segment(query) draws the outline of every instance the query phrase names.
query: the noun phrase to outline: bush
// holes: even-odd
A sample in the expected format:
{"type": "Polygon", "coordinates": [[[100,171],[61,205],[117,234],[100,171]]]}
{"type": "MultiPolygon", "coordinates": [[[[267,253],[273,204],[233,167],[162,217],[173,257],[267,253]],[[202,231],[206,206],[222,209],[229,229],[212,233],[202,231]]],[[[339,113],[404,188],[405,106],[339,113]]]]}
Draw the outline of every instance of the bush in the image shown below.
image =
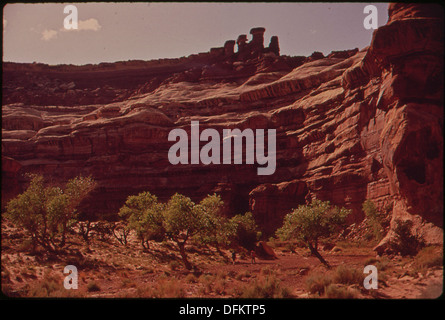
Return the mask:
{"type": "Polygon", "coordinates": [[[243,292],[240,298],[286,298],[290,297],[290,290],[286,287],[280,287],[280,280],[276,278],[275,274],[270,274],[272,275],[260,276],[254,280],[243,288],[243,292]]]}
{"type": "Polygon", "coordinates": [[[307,279],[306,280],[306,286],[309,292],[313,294],[316,294],[323,295],[326,287],[333,283],[333,278],[330,273],[315,273],[310,275],[309,275],[307,279]]]}
{"type": "Polygon", "coordinates": [[[173,260],[174,261],[170,261],[168,265],[170,269],[170,270],[175,271],[179,269],[180,265],[181,264],[177,261],[173,260]]]}
{"type": "Polygon", "coordinates": [[[55,250],[57,246],[62,248],[65,244],[67,231],[76,220],[78,215],[76,208],[88,195],[95,187],[95,181],[90,177],[77,177],[68,181],[63,189],[59,187],[51,186],[45,186],[43,177],[39,175],[30,175],[31,179],[30,184],[24,193],[9,201],[7,205],[6,215],[8,219],[16,225],[23,228],[30,233],[32,240],[32,251],[39,245],[50,250],[55,250]]]}
{"type": "Polygon", "coordinates": [[[348,284],[346,285],[356,284],[361,285],[363,282],[365,276],[363,272],[363,271],[358,270],[347,267],[341,265],[336,268],[333,278],[333,281],[338,284],[348,284]]]}
{"type": "Polygon", "coordinates": [[[153,298],[184,298],[186,293],[184,286],[182,282],[175,279],[168,280],[166,279],[162,279],[157,282],[153,288],[152,295],[153,298]]]}
{"type": "Polygon", "coordinates": [[[414,264],[413,264],[415,272],[424,272],[426,269],[438,266],[443,266],[443,253],[442,249],[437,247],[429,246],[430,247],[425,247],[421,250],[417,254],[414,259],[414,264]]]}
{"type": "Polygon", "coordinates": [[[400,255],[405,256],[409,255],[412,256],[417,254],[422,247],[424,247],[424,242],[423,237],[412,234],[412,226],[413,222],[410,220],[401,221],[403,220],[397,220],[395,230],[394,228],[395,235],[394,239],[389,243],[389,248],[396,253],[400,253],[400,255]]]}
{"type": "Polygon", "coordinates": [[[387,223],[387,219],[384,214],[379,212],[376,207],[374,203],[370,200],[366,200],[362,205],[362,209],[367,219],[367,225],[371,228],[373,237],[378,241],[384,238],[385,232],[385,226],[387,223]]]}
{"type": "Polygon", "coordinates": [[[339,296],[343,294],[346,294],[343,289],[339,289],[341,286],[338,285],[362,285],[365,276],[361,270],[355,269],[341,265],[334,270],[326,272],[313,272],[307,277],[306,282],[306,286],[309,292],[313,294],[317,294],[322,295],[327,293],[327,288],[332,284],[330,295],[334,298],[335,296],[339,296]]]}
{"type": "Polygon", "coordinates": [[[67,291],[63,286],[63,280],[58,276],[50,272],[46,272],[41,280],[32,283],[28,286],[27,295],[29,297],[60,297],[67,293],[67,291]]]}
{"type": "Polygon", "coordinates": [[[101,290],[100,286],[94,281],[90,282],[89,282],[87,286],[87,291],[90,292],[97,292],[101,290]]]}
{"type": "Polygon", "coordinates": [[[325,292],[325,297],[331,299],[352,299],[357,297],[357,293],[345,287],[334,284],[331,284],[326,287],[325,292]]]}

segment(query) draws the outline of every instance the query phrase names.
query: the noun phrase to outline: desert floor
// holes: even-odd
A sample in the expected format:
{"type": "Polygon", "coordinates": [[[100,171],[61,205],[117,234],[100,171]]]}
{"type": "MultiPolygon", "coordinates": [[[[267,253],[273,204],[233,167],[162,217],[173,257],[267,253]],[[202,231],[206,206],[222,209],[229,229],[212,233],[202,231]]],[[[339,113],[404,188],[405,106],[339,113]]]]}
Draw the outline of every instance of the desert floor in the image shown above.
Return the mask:
{"type": "Polygon", "coordinates": [[[269,241],[278,258],[273,260],[257,259],[254,265],[246,252],[239,250],[235,265],[231,262],[229,249],[218,252],[213,247],[191,245],[187,246],[188,259],[196,267],[191,272],[184,268],[178,251],[172,242],[152,243],[149,251],[144,251],[136,239],[131,238],[125,247],[111,236],[102,239],[93,234],[88,248],[80,236],[72,234],[65,249],[56,254],[40,250],[31,254],[26,234],[22,231],[3,221],[2,234],[1,272],[3,294],[9,297],[142,298],[258,298],[294,299],[317,298],[394,299],[434,299],[442,294],[443,280],[442,247],[428,247],[414,257],[391,256],[377,257],[371,248],[376,243],[336,241],[334,249],[319,251],[331,266],[329,270],[305,248],[295,246],[289,243],[269,241]],[[378,272],[378,289],[364,289],[364,265],[376,265],[378,272]],[[75,265],[78,271],[78,289],[66,290],[63,285],[65,276],[63,272],[66,265],[75,265]]]}

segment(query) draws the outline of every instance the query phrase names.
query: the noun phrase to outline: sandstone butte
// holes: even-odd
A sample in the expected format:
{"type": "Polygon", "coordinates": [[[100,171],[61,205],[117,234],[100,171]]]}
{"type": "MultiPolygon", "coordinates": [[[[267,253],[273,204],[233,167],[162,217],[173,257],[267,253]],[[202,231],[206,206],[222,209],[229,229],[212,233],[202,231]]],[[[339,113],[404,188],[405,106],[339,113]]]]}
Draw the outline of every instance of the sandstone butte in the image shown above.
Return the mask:
{"type": "Polygon", "coordinates": [[[176,59],[106,63],[85,66],[3,63],[2,150],[2,206],[26,187],[26,172],[41,173],[53,182],[63,182],[77,175],[92,175],[99,184],[93,195],[83,205],[86,215],[97,217],[117,212],[128,196],[147,189],[164,201],[176,191],[198,201],[207,194],[218,193],[223,197],[228,215],[252,211],[264,234],[270,234],[280,226],[285,213],[314,197],[352,209],[351,223],[365,219],[361,207],[365,199],[371,199],[380,207],[389,207],[392,218],[389,233],[375,249],[383,252],[399,219],[413,221],[413,232],[422,235],[429,244],[443,242],[443,8],[434,5],[412,4],[389,4],[389,22],[374,32],[370,45],[366,48],[333,52],[326,56],[317,51],[309,57],[280,56],[278,37],[272,37],[268,48],[263,45],[264,28],[251,29],[252,41],[243,35],[207,52],[176,59]],[[277,134],[277,166],[274,175],[258,177],[256,165],[170,165],[167,156],[171,144],[166,137],[174,127],[190,131],[191,120],[199,121],[201,129],[248,128],[274,128],[277,134]]]}

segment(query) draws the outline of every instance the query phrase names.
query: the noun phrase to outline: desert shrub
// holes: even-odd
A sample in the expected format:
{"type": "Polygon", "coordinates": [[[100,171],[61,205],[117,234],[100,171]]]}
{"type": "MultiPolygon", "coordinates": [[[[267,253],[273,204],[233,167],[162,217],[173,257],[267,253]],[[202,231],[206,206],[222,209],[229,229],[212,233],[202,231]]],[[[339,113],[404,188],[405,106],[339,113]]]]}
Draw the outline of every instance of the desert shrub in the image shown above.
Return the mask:
{"type": "Polygon", "coordinates": [[[77,221],[78,232],[82,237],[87,245],[88,244],[89,244],[90,237],[90,233],[92,230],[92,222],[89,220],[85,220],[87,221],[77,221]]]}
{"type": "Polygon", "coordinates": [[[94,281],[92,281],[88,283],[87,287],[87,291],[90,292],[97,292],[101,290],[100,286],[94,281]]]}
{"type": "Polygon", "coordinates": [[[121,288],[136,288],[137,286],[137,284],[132,280],[127,278],[123,278],[125,279],[122,279],[121,284],[121,288]]]}
{"type": "Polygon", "coordinates": [[[185,277],[184,281],[187,283],[196,283],[198,282],[198,278],[192,273],[190,273],[185,277]]]}
{"type": "Polygon", "coordinates": [[[27,297],[53,297],[62,296],[62,293],[67,290],[63,286],[63,282],[60,277],[58,277],[53,274],[46,272],[41,280],[31,283],[28,288],[27,297]]]}
{"type": "Polygon", "coordinates": [[[286,298],[290,297],[290,291],[287,287],[283,287],[280,285],[280,281],[274,274],[270,274],[272,275],[260,276],[256,279],[255,279],[245,286],[242,291],[241,298],[286,298]]]}
{"type": "Polygon", "coordinates": [[[174,260],[172,261],[170,261],[168,265],[170,269],[170,270],[174,271],[178,269],[180,267],[180,263],[178,261],[174,260]]]}
{"type": "Polygon", "coordinates": [[[118,223],[114,225],[114,226],[111,230],[113,235],[118,241],[121,244],[125,246],[127,246],[128,240],[128,238],[131,232],[131,230],[128,225],[127,225],[124,223],[118,223]]]}
{"type": "Polygon", "coordinates": [[[443,251],[439,248],[431,246],[427,246],[429,247],[425,247],[418,252],[414,259],[413,267],[416,272],[424,272],[426,269],[438,266],[443,266],[443,251]]]}
{"type": "Polygon", "coordinates": [[[99,240],[103,241],[107,241],[108,237],[112,235],[112,229],[114,228],[115,224],[116,223],[105,221],[99,221],[92,224],[91,228],[94,233],[99,236],[99,240]]]}
{"type": "Polygon", "coordinates": [[[242,280],[244,278],[250,278],[252,276],[249,270],[245,270],[243,271],[242,271],[237,274],[236,273],[235,279],[238,280],[242,280]]]}
{"type": "Polygon", "coordinates": [[[365,275],[364,275],[362,270],[359,270],[341,265],[337,267],[333,276],[333,281],[338,284],[357,284],[361,285],[363,282],[365,275]]]}
{"type": "Polygon", "coordinates": [[[388,269],[391,263],[391,261],[385,257],[375,258],[374,257],[366,259],[363,265],[365,266],[368,265],[374,265],[380,271],[384,271],[388,269]]]}
{"type": "Polygon", "coordinates": [[[360,270],[340,265],[334,270],[327,272],[323,272],[315,271],[308,275],[306,282],[306,288],[310,293],[315,294],[324,295],[327,289],[331,284],[334,285],[331,289],[330,295],[333,296],[342,294],[342,292],[336,292],[342,289],[337,290],[338,285],[350,285],[355,284],[362,285],[365,275],[360,270]]]}
{"type": "Polygon", "coordinates": [[[417,254],[422,247],[424,247],[424,241],[422,237],[417,235],[412,234],[412,228],[413,222],[410,220],[401,221],[401,220],[396,221],[396,226],[394,230],[395,234],[395,238],[390,241],[389,246],[390,250],[403,256],[407,256],[408,255],[412,256],[417,254]]]}
{"type": "Polygon", "coordinates": [[[370,228],[372,232],[372,236],[378,241],[384,238],[385,232],[385,227],[387,224],[387,220],[388,215],[384,213],[378,211],[378,210],[374,203],[370,200],[366,200],[362,205],[362,209],[367,219],[367,223],[370,228]]]}
{"type": "Polygon", "coordinates": [[[334,284],[330,284],[326,287],[325,292],[325,297],[331,299],[352,299],[357,297],[357,293],[345,287],[334,284]]]}
{"type": "Polygon", "coordinates": [[[183,282],[177,279],[168,279],[167,277],[163,277],[154,283],[146,284],[142,286],[138,286],[136,289],[136,294],[138,297],[151,298],[185,298],[186,292],[183,282]]]}
{"type": "Polygon", "coordinates": [[[42,279],[35,281],[29,282],[25,287],[24,296],[28,297],[39,298],[45,298],[49,297],[54,298],[60,298],[64,297],[79,298],[84,297],[85,294],[81,291],[77,290],[68,290],[64,288],[63,283],[63,278],[60,274],[50,271],[45,271],[42,279]]]}
{"type": "Polygon", "coordinates": [[[216,277],[212,275],[208,274],[203,274],[205,275],[201,275],[198,280],[201,285],[199,292],[203,295],[207,294],[211,292],[212,292],[214,282],[216,277]]]}
{"type": "Polygon", "coordinates": [[[266,276],[274,274],[276,274],[277,271],[276,271],[270,267],[264,267],[266,268],[261,268],[259,275],[262,276],[266,276]]]}
{"type": "Polygon", "coordinates": [[[331,274],[329,273],[312,273],[307,277],[306,282],[306,287],[309,292],[313,294],[316,294],[323,295],[326,287],[333,283],[333,278],[331,274]]]}
{"type": "Polygon", "coordinates": [[[287,242],[285,246],[286,250],[291,251],[289,252],[295,253],[296,245],[292,242],[287,242]]]}
{"type": "Polygon", "coordinates": [[[183,283],[177,279],[173,279],[167,280],[168,279],[164,279],[159,281],[154,285],[153,290],[153,295],[151,295],[155,298],[184,298],[186,294],[186,291],[183,283]]]}
{"type": "Polygon", "coordinates": [[[366,259],[364,262],[364,266],[369,265],[374,265],[379,262],[379,259],[374,257],[373,257],[366,259]]]}
{"type": "Polygon", "coordinates": [[[217,294],[225,294],[226,288],[226,282],[225,278],[221,277],[217,277],[213,285],[213,291],[217,294]]]}

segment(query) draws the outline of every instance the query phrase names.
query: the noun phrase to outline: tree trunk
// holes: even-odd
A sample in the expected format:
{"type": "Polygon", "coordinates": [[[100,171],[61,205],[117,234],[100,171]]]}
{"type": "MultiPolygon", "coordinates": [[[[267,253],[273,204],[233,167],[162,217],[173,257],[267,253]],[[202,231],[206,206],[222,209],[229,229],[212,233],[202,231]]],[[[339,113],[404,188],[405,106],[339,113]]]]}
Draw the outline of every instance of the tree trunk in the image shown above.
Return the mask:
{"type": "Polygon", "coordinates": [[[61,240],[59,244],[59,247],[62,248],[65,246],[66,242],[66,227],[64,226],[63,228],[61,240]]]}
{"type": "Polygon", "coordinates": [[[307,244],[312,254],[316,257],[329,269],[332,267],[328,264],[328,263],[319,253],[316,247],[314,247],[308,242],[307,244]]]}
{"type": "Polygon", "coordinates": [[[148,251],[150,248],[150,246],[148,240],[145,240],[143,237],[141,240],[142,248],[143,246],[144,250],[148,251]]]}
{"type": "Polygon", "coordinates": [[[185,266],[187,270],[191,270],[192,268],[192,266],[188,260],[187,257],[185,249],[185,241],[183,242],[177,242],[182,259],[185,266]]]}

